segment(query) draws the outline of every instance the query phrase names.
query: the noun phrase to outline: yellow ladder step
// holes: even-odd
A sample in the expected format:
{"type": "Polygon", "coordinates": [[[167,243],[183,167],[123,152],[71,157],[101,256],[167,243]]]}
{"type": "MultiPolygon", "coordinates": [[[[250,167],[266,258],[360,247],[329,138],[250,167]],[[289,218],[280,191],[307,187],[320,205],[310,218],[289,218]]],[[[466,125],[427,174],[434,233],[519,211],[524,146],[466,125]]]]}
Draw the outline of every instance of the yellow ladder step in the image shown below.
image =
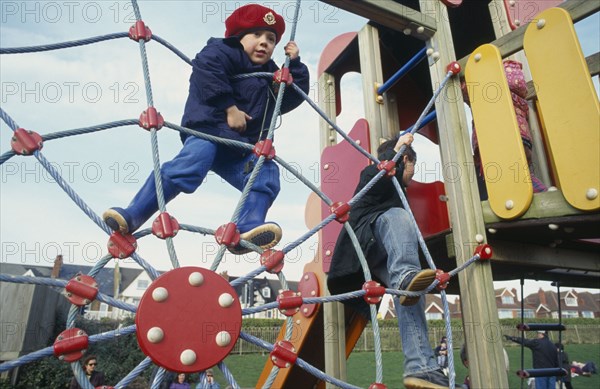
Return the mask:
{"type": "Polygon", "coordinates": [[[533,188],[509,87],[505,75],[501,56],[498,48],[490,44],[485,44],[475,50],[467,62],[465,74],[474,119],[491,209],[499,217],[505,219],[513,219],[522,215],[530,206],[533,196],[533,188]]]}
{"type": "Polygon", "coordinates": [[[600,209],[600,198],[597,194],[600,190],[600,104],[569,13],[562,8],[552,8],[541,12],[527,28],[524,38],[524,47],[537,92],[538,104],[552,163],[555,170],[559,186],[567,202],[577,209],[591,211],[600,209]]]}

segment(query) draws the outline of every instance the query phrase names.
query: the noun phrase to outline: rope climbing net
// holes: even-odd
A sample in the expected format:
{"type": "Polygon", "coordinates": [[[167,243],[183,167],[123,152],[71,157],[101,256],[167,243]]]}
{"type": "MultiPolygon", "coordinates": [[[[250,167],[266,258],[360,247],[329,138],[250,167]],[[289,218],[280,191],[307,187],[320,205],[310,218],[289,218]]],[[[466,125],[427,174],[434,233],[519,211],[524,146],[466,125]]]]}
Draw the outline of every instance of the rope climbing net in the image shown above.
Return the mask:
{"type": "MultiPolygon", "coordinates": [[[[237,76],[271,78],[279,85],[274,113],[266,138],[254,145],[207,135],[166,121],[154,106],[146,44],[151,41],[159,42],[188,64],[190,59],[168,42],[154,34],[144,23],[136,0],[131,0],[137,22],[125,33],[117,33],[86,39],[34,47],[0,48],[0,54],[21,54],[68,48],[128,37],[138,43],[146,91],[147,106],[138,119],[121,120],[98,125],[41,135],[21,127],[0,107],[0,117],[12,130],[11,150],[0,155],[0,165],[17,155],[35,157],[73,202],[101,229],[109,236],[108,251],[86,275],[79,275],[70,280],[0,274],[0,281],[18,283],[44,285],[62,289],[71,303],[65,331],[60,334],[53,345],[1,364],[0,373],[52,355],[69,363],[78,382],[83,389],[94,389],[78,361],[90,344],[100,342],[135,333],[146,358],[114,387],[124,388],[153,363],[160,367],[150,387],[158,389],[167,371],[200,372],[202,382],[205,377],[204,370],[217,365],[233,388],[240,387],[223,361],[239,338],[269,350],[273,367],[263,387],[270,388],[280,369],[296,365],[319,378],[342,388],[357,388],[330,376],[300,358],[291,341],[294,324],[292,317],[302,305],[345,301],[354,298],[363,298],[369,303],[375,342],[376,374],[374,388],[383,388],[383,366],[376,307],[385,293],[395,296],[421,296],[435,289],[441,291],[449,348],[452,343],[448,304],[444,290],[449,279],[474,262],[491,257],[491,249],[485,245],[479,246],[473,256],[459,267],[447,273],[437,270],[437,278],[425,291],[415,292],[384,288],[372,280],[366,259],[355,234],[347,219],[350,209],[377,181],[389,173],[404,151],[404,147],[393,157],[393,163],[378,160],[345,133],[294,83],[288,71],[289,56],[280,71],[274,73],[256,73],[237,76]],[[136,124],[149,131],[157,193],[159,213],[152,227],[127,235],[112,231],[75,191],[41,151],[45,142],[80,135],[136,124]],[[163,127],[240,150],[254,152],[258,159],[229,222],[214,230],[180,223],[167,212],[161,180],[157,131],[163,127]],[[379,166],[380,172],[347,203],[335,202],[274,152],[273,137],[284,94],[287,88],[292,88],[339,134],[360,153],[379,166]],[[331,214],[303,235],[280,250],[264,250],[248,241],[241,240],[236,227],[240,212],[265,160],[274,160],[312,190],[331,210],[331,214]],[[357,252],[366,281],[361,290],[330,296],[304,297],[290,290],[282,270],[286,255],[334,221],[343,223],[357,252]],[[137,307],[99,292],[95,277],[114,258],[123,259],[129,257],[141,266],[153,282],[137,307]],[[90,336],[74,326],[83,306],[95,300],[136,315],[136,325],[90,336]],[[214,236],[220,247],[210,268],[180,267],[173,239],[180,230],[214,236]],[[242,309],[234,288],[265,272],[277,274],[282,289],[276,301],[260,306],[242,309]],[[242,316],[270,310],[278,308],[287,318],[284,339],[272,345],[241,330],[242,316]],[[187,345],[175,344],[168,340],[174,337],[158,324],[164,304],[171,297],[204,302],[201,307],[191,308],[184,319],[187,345]],[[239,245],[260,253],[260,267],[229,283],[216,273],[228,247],[239,245]],[[136,252],[137,240],[152,234],[165,241],[173,269],[159,277],[160,273],[136,252]],[[229,324],[213,335],[213,340],[198,339],[201,349],[194,348],[189,338],[206,336],[201,330],[203,324],[212,320],[229,324]]],[[[447,75],[409,132],[414,133],[422,127],[435,100],[451,77],[461,71],[456,63],[448,65],[447,75]]],[[[396,178],[392,177],[394,186],[414,225],[415,221],[405,196],[396,178]]],[[[437,269],[421,234],[416,227],[419,244],[430,267],[437,269]]],[[[294,41],[300,4],[297,0],[290,39],[294,41]]],[[[449,356],[450,384],[453,388],[455,379],[452,352],[449,356]]]]}

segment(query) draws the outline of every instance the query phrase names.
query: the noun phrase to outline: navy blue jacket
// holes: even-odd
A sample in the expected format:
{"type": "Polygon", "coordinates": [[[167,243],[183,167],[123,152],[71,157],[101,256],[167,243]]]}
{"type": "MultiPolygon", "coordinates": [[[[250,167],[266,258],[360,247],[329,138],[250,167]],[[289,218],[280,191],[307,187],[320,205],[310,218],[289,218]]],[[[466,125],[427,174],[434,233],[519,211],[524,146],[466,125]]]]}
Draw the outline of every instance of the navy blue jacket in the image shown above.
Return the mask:
{"type": "MultiPolygon", "coordinates": [[[[193,70],[190,79],[189,93],[182,121],[182,126],[212,135],[254,144],[258,141],[263,121],[265,130],[262,139],[266,136],[275,106],[275,92],[272,79],[256,76],[240,79],[232,79],[239,74],[262,72],[276,72],[279,68],[271,59],[264,65],[253,65],[237,37],[230,38],[211,38],[203,49],[198,53],[193,61],[193,70]],[[250,115],[253,119],[248,121],[245,132],[239,133],[228,126],[225,109],[235,104],[238,109],[250,115]]],[[[309,89],[309,73],[307,67],[297,58],[290,61],[289,67],[295,82],[306,94],[309,89]]],[[[303,98],[290,87],[287,86],[281,108],[281,114],[291,111],[303,102],[303,98]]],[[[182,134],[183,141],[188,135],[182,134]]]]}

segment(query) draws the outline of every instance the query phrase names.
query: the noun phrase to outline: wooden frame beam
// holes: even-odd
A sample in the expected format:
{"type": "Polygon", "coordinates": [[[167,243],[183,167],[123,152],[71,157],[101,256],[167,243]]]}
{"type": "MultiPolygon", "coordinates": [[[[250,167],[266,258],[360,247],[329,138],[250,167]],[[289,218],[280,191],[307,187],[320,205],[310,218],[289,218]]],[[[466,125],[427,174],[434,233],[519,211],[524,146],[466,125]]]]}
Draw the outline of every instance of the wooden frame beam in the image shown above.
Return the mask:
{"type": "MultiPolygon", "coordinates": [[[[587,215],[591,213],[584,212],[577,209],[568,204],[561,192],[557,190],[548,192],[536,193],[530,206],[526,213],[517,220],[533,219],[552,218],[577,215],[587,215]]],[[[482,204],[483,217],[486,224],[491,223],[496,223],[504,220],[494,214],[490,206],[488,201],[483,201],[482,204]]]]}
{"type": "Polygon", "coordinates": [[[492,245],[494,254],[492,261],[507,265],[511,264],[541,267],[546,270],[554,268],[571,269],[583,271],[600,272],[600,261],[596,252],[588,252],[577,250],[561,248],[560,246],[554,247],[546,247],[538,245],[508,241],[494,241],[489,243],[492,245]]]}
{"type": "MultiPolygon", "coordinates": [[[[502,58],[505,58],[523,49],[523,38],[528,25],[526,24],[490,43],[494,45],[499,49],[502,58]]],[[[568,11],[575,23],[599,11],[600,11],[600,2],[580,0],[569,0],[558,6],[568,11]]],[[[462,69],[461,73],[461,77],[464,77],[464,71],[469,55],[459,60],[462,69]]]]}
{"type": "Polygon", "coordinates": [[[366,18],[372,21],[397,31],[411,30],[411,34],[419,39],[426,40],[432,37],[435,33],[437,29],[437,24],[435,19],[411,8],[390,0],[320,0],[323,2],[352,13],[366,18]],[[423,32],[417,32],[418,27],[423,27],[423,32]]]}

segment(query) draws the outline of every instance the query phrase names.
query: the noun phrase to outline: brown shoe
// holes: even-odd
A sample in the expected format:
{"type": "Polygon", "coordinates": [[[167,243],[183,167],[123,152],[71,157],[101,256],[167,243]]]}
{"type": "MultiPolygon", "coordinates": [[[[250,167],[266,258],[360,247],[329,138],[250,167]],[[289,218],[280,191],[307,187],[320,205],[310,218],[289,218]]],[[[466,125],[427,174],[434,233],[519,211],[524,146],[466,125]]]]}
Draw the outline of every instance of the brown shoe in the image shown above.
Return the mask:
{"type": "MultiPolygon", "coordinates": [[[[434,282],[436,275],[435,271],[431,269],[424,269],[413,275],[412,279],[406,280],[403,281],[400,289],[411,292],[417,292],[422,291],[426,289],[434,282]]],[[[399,303],[404,306],[411,306],[415,304],[419,301],[420,296],[400,296],[399,303]]]]}

